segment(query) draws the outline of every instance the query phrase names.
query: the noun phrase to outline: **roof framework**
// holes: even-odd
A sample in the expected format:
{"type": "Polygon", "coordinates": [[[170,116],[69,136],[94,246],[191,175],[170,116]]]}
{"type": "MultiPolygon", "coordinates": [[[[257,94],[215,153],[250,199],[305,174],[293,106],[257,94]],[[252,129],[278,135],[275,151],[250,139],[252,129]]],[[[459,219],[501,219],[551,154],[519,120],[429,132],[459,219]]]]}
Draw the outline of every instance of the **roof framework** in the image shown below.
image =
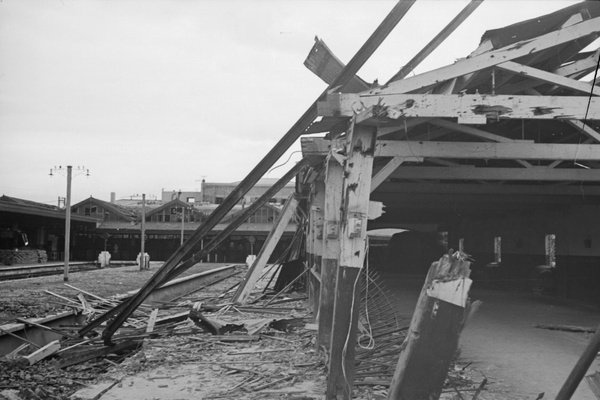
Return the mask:
{"type": "MultiPolygon", "coordinates": [[[[586,1],[544,16],[485,33],[478,48],[465,58],[445,67],[402,79],[398,74],[385,85],[372,87],[357,76],[347,85],[329,93],[318,104],[318,113],[322,118],[307,129],[306,133],[327,133],[324,138],[306,138],[301,142],[304,155],[323,156],[330,151],[343,152],[347,128],[351,123],[374,127],[378,137],[373,170],[375,198],[381,191],[394,192],[407,183],[443,183],[445,192],[450,184],[476,185],[495,194],[498,185],[510,184],[522,188],[525,195],[532,187],[559,186],[574,187],[573,194],[596,193],[600,183],[600,92],[598,78],[594,81],[600,50],[595,42],[600,32],[600,2],[586,1]],[[581,51],[591,44],[595,46],[591,51],[581,51]]],[[[327,82],[343,65],[321,40],[317,40],[305,63],[316,74],[327,82]]]]}

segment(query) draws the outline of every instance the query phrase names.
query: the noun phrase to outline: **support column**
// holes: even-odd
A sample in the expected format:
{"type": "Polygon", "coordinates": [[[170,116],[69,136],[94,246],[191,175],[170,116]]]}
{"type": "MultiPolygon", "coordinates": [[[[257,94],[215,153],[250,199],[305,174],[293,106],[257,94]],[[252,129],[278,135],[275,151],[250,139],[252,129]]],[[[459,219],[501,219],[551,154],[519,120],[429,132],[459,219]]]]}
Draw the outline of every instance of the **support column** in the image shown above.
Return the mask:
{"type": "Polygon", "coordinates": [[[312,243],[311,247],[312,251],[312,264],[309,264],[310,269],[309,280],[311,296],[310,301],[310,306],[313,312],[313,317],[318,319],[319,304],[320,300],[321,274],[321,264],[323,248],[322,237],[323,239],[323,221],[325,194],[325,184],[323,180],[318,180],[313,183],[311,192],[313,193],[310,209],[310,226],[312,243]]]}
{"type": "Polygon", "coordinates": [[[321,268],[321,281],[318,317],[318,325],[317,344],[318,348],[324,347],[329,351],[332,329],[337,269],[339,265],[340,248],[339,227],[342,201],[343,167],[331,156],[327,163],[325,181],[324,221],[323,238],[323,250],[321,268]]]}
{"type": "Polygon", "coordinates": [[[376,140],[376,130],[372,127],[353,126],[348,133],[348,144],[344,171],[345,177],[343,188],[342,212],[340,238],[340,255],[335,294],[333,320],[326,400],[351,399],[354,379],[354,366],[358,316],[360,301],[360,273],[365,258],[366,246],[366,230],[374,151],[376,140]]]}

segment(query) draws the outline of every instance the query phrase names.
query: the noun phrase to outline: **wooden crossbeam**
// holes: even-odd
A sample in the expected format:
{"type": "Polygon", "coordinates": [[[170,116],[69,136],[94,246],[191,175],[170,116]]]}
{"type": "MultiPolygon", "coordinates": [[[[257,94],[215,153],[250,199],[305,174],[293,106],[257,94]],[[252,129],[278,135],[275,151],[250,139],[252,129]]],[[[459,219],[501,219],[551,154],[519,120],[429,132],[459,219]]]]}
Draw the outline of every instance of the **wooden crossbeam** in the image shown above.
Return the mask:
{"type": "Polygon", "coordinates": [[[566,120],[567,123],[586,135],[590,138],[597,142],[600,142],[600,133],[595,130],[591,127],[582,121],[574,120],[566,120]]]}
{"type": "Polygon", "coordinates": [[[318,103],[318,113],[322,116],[344,116],[348,117],[357,116],[357,123],[364,123],[372,119],[379,121],[383,118],[389,121],[405,118],[425,117],[446,118],[461,118],[482,121],[478,123],[485,123],[486,119],[496,120],[503,119],[530,119],[543,120],[566,119],[584,119],[589,105],[588,120],[600,119],[600,98],[584,96],[545,96],[458,94],[445,95],[439,94],[393,94],[377,96],[365,96],[357,94],[346,94],[332,93],[318,103]]]}
{"type": "Polygon", "coordinates": [[[491,141],[496,142],[515,142],[516,140],[508,138],[498,135],[487,132],[480,129],[465,125],[458,124],[451,121],[440,119],[435,119],[429,122],[437,126],[455,131],[461,132],[472,136],[491,141]]]}
{"type": "MultiPolygon", "coordinates": [[[[497,65],[498,68],[505,70],[543,82],[549,83],[589,95],[594,88],[591,84],[579,81],[553,73],[534,68],[514,62],[511,61],[503,63],[497,65]]],[[[600,91],[597,87],[595,95],[599,95],[600,91]]]]}
{"type": "MultiPolygon", "coordinates": [[[[600,160],[600,145],[588,144],[560,144],[517,142],[512,143],[472,142],[446,142],[424,141],[392,141],[378,140],[375,152],[375,157],[417,157],[451,159],[501,159],[561,160],[600,160]]],[[[306,138],[302,140],[303,155],[326,156],[330,148],[340,145],[321,138],[306,138]]]]}
{"type": "Polygon", "coordinates": [[[462,59],[451,65],[443,67],[418,75],[393,82],[384,87],[372,89],[362,93],[366,95],[382,95],[396,93],[406,93],[429,87],[445,81],[498,65],[498,64],[532,54],[588,36],[600,33],[600,16],[565,28],[554,31],[530,40],[521,41],[499,49],[490,51],[468,58],[462,59]]]}
{"type": "MultiPolygon", "coordinates": [[[[372,177],[371,184],[371,192],[373,191],[391,175],[403,162],[405,162],[406,158],[398,156],[396,156],[386,163],[386,165],[382,168],[372,177]]],[[[419,158],[418,161],[421,162],[423,161],[423,158],[419,158]]]]}
{"type": "Polygon", "coordinates": [[[559,169],[533,166],[529,168],[476,168],[454,167],[430,167],[419,166],[415,167],[401,167],[395,170],[389,178],[398,179],[450,180],[489,181],[566,181],[589,182],[600,182],[600,170],[575,168],[565,169],[563,168],[559,169]]]}
{"type": "Polygon", "coordinates": [[[376,199],[385,203],[398,201],[399,197],[410,198],[416,194],[431,195],[457,195],[461,196],[468,195],[504,195],[513,198],[517,201],[520,196],[529,197],[533,196],[537,199],[544,198],[551,202],[556,202],[555,197],[565,197],[572,201],[569,197],[574,196],[581,198],[583,196],[600,196],[600,190],[597,186],[565,185],[541,185],[537,183],[531,185],[519,184],[499,184],[495,185],[489,184],[485,185],[469,183],[463,183],[443,184],[426,182],[422,183],[403,182],[399,183],[391,182],[384,182],[375,193],[377,194],[376,199]]]}

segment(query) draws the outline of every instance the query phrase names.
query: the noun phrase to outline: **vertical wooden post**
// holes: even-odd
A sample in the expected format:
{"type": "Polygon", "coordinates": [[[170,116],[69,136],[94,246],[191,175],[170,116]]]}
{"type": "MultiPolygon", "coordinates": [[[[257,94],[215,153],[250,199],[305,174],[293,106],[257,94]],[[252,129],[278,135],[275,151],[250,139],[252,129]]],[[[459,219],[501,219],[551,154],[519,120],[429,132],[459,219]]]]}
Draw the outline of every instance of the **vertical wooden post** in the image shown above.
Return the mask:
{"type": "Polygon", "coordinates": [[[372,127],[352,126],[348,133],[347,161],[345,162],[340,240],[340,256],[335,293],[334,308],[326,399],[331,400],[340,399],[351,399],[354,379],[354,364],[358,317],[360,285],[358,281],[365,257],[366,247],[366,230],[374,150],[376,141],[376,130],[372,127]]]}
{"type": "Polygon", "coordinates": [[[325,182],[324,220],[323,237],[323,250],[321,268],[321,281],[318,320],[317,346],[329,350],[332,330],[333,317],[335,293],[337,270],[339,263],[340,247],[339,228],[342,199],[343,167],[331,156],[327,163],[325,182]]]}
{"type": "Polygon", "coordinates": [[[312,193],[308,203],[306,212],[308,217],[308,222],[305,227],[305,235],[306,239],[305,246],[305,252],[306,258],[305,263],[305,267],[309,269],[309,273],[307,273],[305,278],[307,290],[308,302],[308,306],[311,311],[315,312],[314,308],[315,286],[314,282],[315,278],[310,271],[310,270],[314,264],[314,232],[312,228],[313,226],[313,215],[311,211],[312,198],[313,194],[312,193]]]}
{"type": "Polygon", "coordinates": [[[319,308],[321,280],[321,263],[323,247],[322,239],[323,235],[323,221],[325,194],[325,183],[321,180],[316,180],[312,186],[312,192],[313,194],[310,209],[310,227],[312,234],[312,264],[309,264],[311,277],[309,281],[311,285],[311,292],[312,294],[310,307],[313,311],[313,315],[316,319],[319,308]]]}

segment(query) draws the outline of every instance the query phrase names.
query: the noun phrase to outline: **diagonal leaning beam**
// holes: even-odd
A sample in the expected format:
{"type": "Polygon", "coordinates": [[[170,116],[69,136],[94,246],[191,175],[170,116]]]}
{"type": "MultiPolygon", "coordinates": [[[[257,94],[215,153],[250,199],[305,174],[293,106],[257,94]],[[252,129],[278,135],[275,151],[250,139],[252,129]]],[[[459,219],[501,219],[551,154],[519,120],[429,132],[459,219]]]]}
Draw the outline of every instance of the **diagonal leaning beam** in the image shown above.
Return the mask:
{"type": "Polygon", "coordinates": [[[388,83],[402,79],[410,73],[438,47],[457,28],[482,4],[483,0],[473,0],[463,8],[459,14],[443,29],[416,55],[391,78],[388,83]]]}
{"type": "MultiPolygon", "coordinates": [[[[232,233],[264,204],[278,192],[298,173],[309,164],[309,158],[304,158],[297,163],[281,178],[255,201],[238,214],[235,218],[224,230],[220,232],[205,246],[197,252],[192,254],[183,262],[168,274],[162,282],[157,285],[158,287],[180,274],[194,265],[218,246],[220,242],[232,233]]],[[[83,335],[98,326],[112,315],[123,312],[129,302],[123,302],[89,324],[80,330],[78,334],[83,335]]],[[[110,342],[110,337],[115,332],[110,330],[109,326],[102,335],[107,337],[107,341],[110,342]]]]}
{"type": "MultiPolygon", "coordinates": [[[[291,128],[249,174],[227,197],[223,202],[177,251],[162,266],[138,292],[119,308],[118,313],[107,327],[103,335],[105,342],[109,342],[112,335],[143,301],[152,290],[160,285],[168,276],[172,276],[178,265],[197,245],[200,240],[211,230],[256,183],[300,136],[305,129],[317,118],[317,100],[330,90],[346,83],[354,76],[413,5],[415,0],[400,0],[355,55],[339,75],[317,99],[291,128]]],[[[105,321],[117,313],[110,310],[98,319],[105,321]]]]}

